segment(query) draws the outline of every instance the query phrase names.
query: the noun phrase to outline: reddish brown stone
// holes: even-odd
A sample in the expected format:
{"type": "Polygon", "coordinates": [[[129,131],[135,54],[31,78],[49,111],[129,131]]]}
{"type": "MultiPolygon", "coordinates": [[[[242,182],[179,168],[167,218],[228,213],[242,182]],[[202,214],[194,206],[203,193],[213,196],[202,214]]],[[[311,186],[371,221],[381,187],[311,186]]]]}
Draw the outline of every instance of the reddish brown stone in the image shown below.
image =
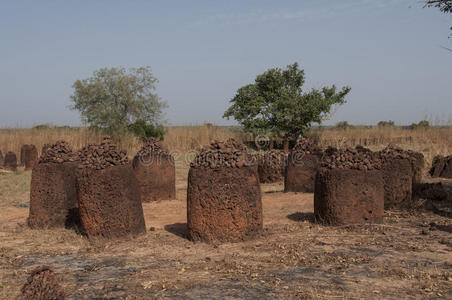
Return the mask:
{"type": "Polygon", "coordinates": [[[373,170],[369,171],[352,169],[333,169],[321,168],[316,177],[314,199],[314,213],[317,221],[332,225],[342,225],[362,223],[380,223],[383,221],[384,209],[384,184],[382,172],[379,170],[373,170]]]}
{"type": "Polygon", "coordinates": [[[26,282],[21,290],[21,294],[18,299],[25,300],[35,300],[39,299],[46,300],[44,299],[53,300],[61,300],[65,299],[65,293],[63,289],[60,285],[56,276],[54,272],[48,267],[42,266],[44,267],[39,267],[32,271],[26,282]]]}
{"type": "Polygon", "coordinates": [[[35,166],[32,171],[32,175],[30,193],[30,209],[28,223],[31,228],[70,227],[79,224],[76,185],[76,177],[77,163],[71,162],[59,163],[40,163],[35,166]]]}
{"type": "Polygon", "coordinates": [[[99,236],[107,238],[113,238],[131,234],[133,235],[145,232],[145,225],[142,206],[140,198],[139,186],[132,168],[130,164],[123,164],[96,170],[88,167],[78,170],[77,175],[77,189],[82,230],[89,236],[99,236]]]}
{"type": "Polygon", "coordinates": [[[6,153],[4,160],[4,168],[8,170],[15,171],[17,170],[17,159],[16,154],[10,151],[6,153]]]}
{"type": "Polygon", "coordinates": [[[450,156],[449,156],[446,164],[444,168],[441,173],[440,177],[445,178],[452,178],[452,157],[450,156]]]}
{"type": "Polygon", "coordinates": [[[38,152],[36,146],[32,145],[23,145],[21,149],[21,156],[20,158],[21,162],[21,166],[25,166],[25,169],[28,170],[32,169],[36,164],[38,161],[38,152]]]}
{"type": "Polygon", "coordinates": [[[445,156],[437,155],[433,160],[432,168],[430,169],[430,173],[432,177],[451,178],[452,178],[452,156],[445,156]]]}
{"type": "Polygon", "coordinates": [[[413,172],[412,163],[409,159],[395,158],[391,159],[387,158],[383,163],[382,167],[384,182],[384,209],[392,209],[394,208],[399,209],[409,208],[412,203],[412,194],[413,172]]]}
{"type": "Polygon", "coordinates": [[[41,155],[45,155],[46,151],[50,148],[51,148],[51,144],[44,144],[42,147],[41,151],[41,155]]]}
{"type": "Polygon", "coordinates": [[[141,201],[146,202],[169,199],[176,199],[175,176],[175,166],[173,157],[169,154],[159,153],[150,153],[145,156],[138,155],[134,157],[132,164],[134,171],[140,187],[141,197],[141,201]]]}
{"type": "Polygon", "coordinates": [[[221,167],[217,168],[201,167],[191,167],[189,172],[188,183],[187,206],[188,232],[190,240],[210,242],[233,242],[245,240],[251,238],[261,231],[263,227],[261,194],[257,169],[257,165],[235,168],[221,167]]]}
{"type": "Polygon", "coordinates": [[[283,151],[275,150],[270,150],[261,155],[258,156],[258,170],[260,183],[271,183],[278,182],[283,180],[287,161],[287,155],[283,151]]]}
{"type": "Polygon", "coordinates": [[[320,165],[321,154],[306,154],[302,152],[292,151],[288,158],[287,166],[285,171],[284,182],[284,192],[301,192],[310,193],[314,192],[315,181],[315,177],[320,165]]]}

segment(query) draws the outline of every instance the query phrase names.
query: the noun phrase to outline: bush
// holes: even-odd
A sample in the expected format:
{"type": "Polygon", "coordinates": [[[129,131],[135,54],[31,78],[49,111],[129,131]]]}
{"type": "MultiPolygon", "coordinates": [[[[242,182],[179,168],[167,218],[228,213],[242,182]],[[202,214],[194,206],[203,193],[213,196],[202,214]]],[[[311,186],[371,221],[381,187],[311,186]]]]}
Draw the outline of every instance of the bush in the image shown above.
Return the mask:
{"type": "Polygon", "coordinates": [[[429,121],[425,120],[423,120],[418,123],[413,123],[410,125],[410,129],[415,130],[413,129],[418,129],[423,128],[421,129],[429,128],[430,126],[429,121]]]}
{"type": "Polygon", "coordinates": [[[394,121],[390,120],[388,121],[379,121],[378,123],[378,127],[394,127],[395,125],[394,121]]]}
{"type": "Polygon", "coordinates": [[[336,124],[336,128],[344,130],[349,129],[353,127],[353,125],[351,125],[346,121],[341,121],[337,123],[336,124]]]}
{"type": "Polygon", "coordinates": [[[161,140],[165,139],[164,138],[164,134],[166,133],[164,127],[160,125],[156,126],[154,125],[141,120],[139,120],[130,125],[129,126],[129,131],[130,131],[139,138],[144,141],[151,137],[157,138],[161,140]]]}

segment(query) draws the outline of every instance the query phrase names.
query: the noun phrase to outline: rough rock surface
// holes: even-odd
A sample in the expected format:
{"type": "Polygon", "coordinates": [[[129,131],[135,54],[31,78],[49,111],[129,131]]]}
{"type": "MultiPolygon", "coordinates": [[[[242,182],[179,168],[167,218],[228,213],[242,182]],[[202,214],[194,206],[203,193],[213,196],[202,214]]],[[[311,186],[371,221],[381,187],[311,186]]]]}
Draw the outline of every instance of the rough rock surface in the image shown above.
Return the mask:
{"type": "Polygon", "coordinates": [[[97,236],[107,238],[113,238],[128,235],[135,235],[145,232],[145,225],[143,212],[140,195],[139,186],[132,168],[129,164],[112,166],[101,170],[86,168],[79,169],[77,173],[77,187],[81,226],[83,232],[89,237],[97,236]]]}
{"type": "Polygon", "coordinates": [[[27,144],[22,146],[21,151],[21,155],[20,159],[21,163],[21,166],[25,166],[25,170],[29,170],[31,169],[37,164],[38,160],[38,153],[37,149],[35,145],[29,145],[27,144]]]}
{"type": "Polygon", "coordinates": [[[303,138],[299,140],[290,153],[287,160],[287,165],[284,176],[284,192],[303,192],[310,193],[314,192],[315,180],[315,176],[320,165],[320,161],[323,154],[321,149],[311,140],[303,138]]]}
{"type": "Polygon", "coordinates": [[[5,156],[4,159],[4,169],[15,171],[17,170],[17,159],[16,154],[10,151],[8,151],[5,156]]]}
{"type": "Polygon", "coordinates": [[[233,242],[245,240],[253,237],[261,231],[263,227],[261,194],[257,166],[254,160],[249,162],[244,158],[249,156],[244,147],[235,143],[230,139],[227,143],[215,142],[218,146],[201,152],[196,158],[189,171],[187,201],[187,221],[189,238],[194,241],[217,242],[233,242]],[[211,157],[206,153],[214,153],[211,157]]]}
{"type": "Polygon", "coordinates": [[[82,231],[89,237],[96,236],[107,238],[113,238],[128,235],[134,235],[145,232],[145,225],[139,186],[132,167],[128,162],[125,151],[118,151],[112,139],[107,138],[99,145],[91,144],[81,150],[79,154],[81,160],[81,164],[77,173],[77,191],[82,231]]]}
{"type": "Polygon", "coordinates": [[[338,150],[334,148],[328,148],[325,152],[325,154],[321,162],[321,166],[325,168],[332,169],[344,169],[365,170],[369,170],[382,169],[381,161],[378,156],[374,155],[371,151],[365,148],[361,147],[354,148],[349,148],[338,150]]]}
{"type": "Polygon", "coordinates": [[[257,161],[256,157],[248,153],[246,146],[239,142],[231,138],[225,142],[216,140],[211,142],[209,146],[202,148],[190,166],[193,168],[207,167],[212,168],[220,168],[225,167],[238,168],[256,165],[257,161]]]}
{"type": "Polygon", "coordinates": [[[68,142],[60,140],[53,144],[46,144],[43,148],[39,161],[39,163],[61,163],[79,161],[78,153],[74,152],[68,142]]]}
{"type": "Polygon", "coordinates": [[[61,287],[55,274],[49,267],[43,266],[37,268],[33,270],[21,290],[21,294],[18,299],[27,300],[35,300],[39,299],[46,300],[61,300],[65,299],[65,293],[62,287],[61,287]]]}
{"type": "Polygon", "coordinates": [[[432,165],[432,168],[430,169],[430,173],[432,177],[437,178],[435,177],[448,178],[452,178],[452,156],[443,156],[439,155],[434,157],[432,165]]]}
{"type": "Polygon", "coordinates": [[[66,227],[78,226],[79,220],[76,186],[76,173],[78,165],[77,162],[65,162],[63,163],[40,163],[33,167],[30,191],[30,206],[28,224],[32,229],[43,228],[66,227]]]}
{"type": "Polygon", "coordinates": [[[415,171],[414,173],[416,159],[412,153],[403,150],[394,146],[390,145],[376,154],[382,162],[382,168],[385,185],[384,184],[385,196],[385,209],[401,209],[410,208],[413,203],[413,197],[412,193],[413,189],[413,179],[415,176],[415,171]]]}
{"type": "Polygon", "coordinates": [[[116,145],[114,141],[109,137],[105,137],[101,143],[102,144],[90,144],[83,148],[78,152],[78,156],[80,157],[81,167],[99,170],[105,169],[109,167],[114,166],[125,165],[129,163],[126,150],[118,150],[116,145]]]}
{"type": "Polygon", "coordinates": [[[259,178],[261,183],[272,183],[282,181],[284,178],[284,174],[287,162],[287,156],[285,152],[280,150],[270,150],[262,154],[258,154],[258,166],[259,178]]]}
{"type": "Polygon", "coordinates": [[[133,160],[132,165],[140,187],[141,199],[144,202],[154,201],[166,199],[175,199],[176,195],[175,180],[175,165],[173,156],[165,149],[163,147],[159,140],[153,139],[149,139],[136,155],[133,160]]]}
{"type": "Polygon", "coordinates": [[[321,149],[313,140],[306,138],[302,138],[297,141],[297,142],[294,147],[293,146],[292,152],[302,152],[306,154],[316,154],[323,151],[321,149]]]}
{"type": "Polygon", "coordinates": [[[48,152],[42,156],[38,164],[33,168],[32,173],[30,193],[30,209],[28,223],[31,228],[71,227],[79,225],[79,219],[76,186],[76,173],[78,165],[77,159],[68,143],[59,140],[58,142],[50,146],[48,152]]]}
{"type": "Polygon", "coordinates": [[[316,178],[314,198],[314,214],[317,221],[332,225],[344,225],[362,223],[380,223],[383,221],[384,209],[384,184],[382,171],[378,170],[341,169],[339,168],[331,169],[327,168],[321,168],[317,174],[316,178]]]}

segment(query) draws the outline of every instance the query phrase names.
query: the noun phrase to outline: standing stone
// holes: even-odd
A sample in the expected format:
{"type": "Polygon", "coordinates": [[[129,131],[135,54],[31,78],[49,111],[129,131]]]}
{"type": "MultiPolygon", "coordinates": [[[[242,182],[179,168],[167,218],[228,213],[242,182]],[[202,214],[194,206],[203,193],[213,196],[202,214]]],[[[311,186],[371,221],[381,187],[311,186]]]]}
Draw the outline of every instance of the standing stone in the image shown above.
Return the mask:
{"type": "Polygon", "coordinates": [[[436,177],[445,178],[452,178],[452,156],[443,156],[439,155],[434,157],[432,165],[432,168],[430,169],[430,173],[433,178],[438,178],[436,177]]]}
{"type": "Polygon", "coordinates": [[[323,168],[317,173],[314,197],[314,212],[316,220],[322,223],[333,225],[343,225],[365,223],[382,223],[384,214],[384,182],[381,170],[371,170],[371,171],[351,169],[329,169],[323,168]]]}
{"type": "Polygon", "coordinates": [[[286,168],[287,160],[287,155],[283,151],[277,150],[270,150],[258,155],[258,165],[259,179],[260,183],[273,183],[282,181],[284,178],[284,173],[286,168]]]}
{"type": "Polygon", "coordinates": [[[447,158],[447,162],[442,172],[441,173],[440,177],[445,178],[452,178],[452,156],[448,156],[447,158]]]}
{"type": "Polygon", "coordinates": [[[42,154],[38,163],[32,170],[31,186],[30,191],[30,208],[28,221],[28,225],[34,229],[42,228],[67,227],[79,226],[79,217],[76,187],[76,172],[78,164],[78,157],[72,150],[68,143],[64,141],[58,141],[49,147],[49,151],[42,154]]]}
{"type": "Polygon", "coordinates": [[[411,153],[393,145],[390,145],[376,154],[381,158],[384,182],[385,198],[385,209],[405,209],[410,208],[413,204],[413,182],[415,182],[415,177],[418,181],[420,175],[415,172],[417,167],[416,163],[417,159],[411,153]]]}
{"type": "Polygon", "coordinates": [[[379,223],[383,221],[384,209],[384,185],[383,174],[381,170],[381,161],[371,152],[348,148],[344,150],[339,150],[332,148],[325,150],[325,155],[322,159],[321,166],[316,176],[314,199],[314,212],[316,220],[327,224],[336,225],[342,225],[362,223],[379,223]]]}
{"type": "Polygon", "coordinates": [[[33,168],[36,164],[38,161],[38,152],[36,146],[32,145],[23,145],[21,149],[21,166],[25,166],[25,170],[29,170],[33,168]]]}
{"type": "Polygon", "coordinates": [[[313,142],[307,139],[300,139],[292,150],[288,157],[286,171],[285,169],[284,184],[284,192],[299,192],[310,193],[314,192],[315,178],[317,172],[320,166],[320,162],[323,154],[320,148],[313,142]]]}
{"type": "Polygon", "coordinates": [[[111,139],[106,138],[100,145],[91,144],[83,148],[79,153],[81,164],[77,173],[77,190],[82,231],[89,237],[97,237],[112,238],[143,233],[146,229],[140,195],[140,189],[133,170],[128,161],[126,151],[116,151],[116,146],[111,139]]]}
{"type": "Polygon", "coordinates": [[[256,160],[251,157],[244,146],[231,139],[225,143],[216,141],[202,150],[191,164],[188,180],[187,207],[187,221],[189,238],[194,241],[215,242],[234,242],[246,240],[252,238],[261,231],[263,226],[261,193],[256,160]]]}
{"type": "Polygon", "coordinates": [[[8,151],[5,156],[4,161],[4,168],[8,170],[15,171],[17,170],[17,159],[16,154],[10,151],[8,151]]]}
{"type": "Polygon", "coordinates": [[[0,168],[2,168],[4,163],[3,155],[0,149],[0,168]]]}
{"type": "Polygon", "coordinates": [[[143,202],[147,202],[161,200],[172,199],[176,199],[175,176],[175,166],[174,159],[168,151],[161,145],[160,141],[153,139],[149,139],[146,143],[133,159],[132,165],[140,187],[141,199],[143,202]]]}

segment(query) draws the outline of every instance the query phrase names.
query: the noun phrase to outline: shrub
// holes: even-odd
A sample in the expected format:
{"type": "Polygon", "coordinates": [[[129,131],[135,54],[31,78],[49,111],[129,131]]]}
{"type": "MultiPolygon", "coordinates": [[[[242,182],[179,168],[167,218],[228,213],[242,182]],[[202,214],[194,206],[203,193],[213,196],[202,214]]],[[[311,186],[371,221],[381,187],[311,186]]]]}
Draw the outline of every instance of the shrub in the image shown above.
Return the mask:
{"type": "Polygon", "coordinates": [[[129,125],[129,130],[139,138],[144,141],[151,137],[157,138],[161,140],[165,139],[164,138],[165,131],[164,127],[160,125],[156,126],[152,124],[146,122],[142,120],[139,120],[129,125]]]}

